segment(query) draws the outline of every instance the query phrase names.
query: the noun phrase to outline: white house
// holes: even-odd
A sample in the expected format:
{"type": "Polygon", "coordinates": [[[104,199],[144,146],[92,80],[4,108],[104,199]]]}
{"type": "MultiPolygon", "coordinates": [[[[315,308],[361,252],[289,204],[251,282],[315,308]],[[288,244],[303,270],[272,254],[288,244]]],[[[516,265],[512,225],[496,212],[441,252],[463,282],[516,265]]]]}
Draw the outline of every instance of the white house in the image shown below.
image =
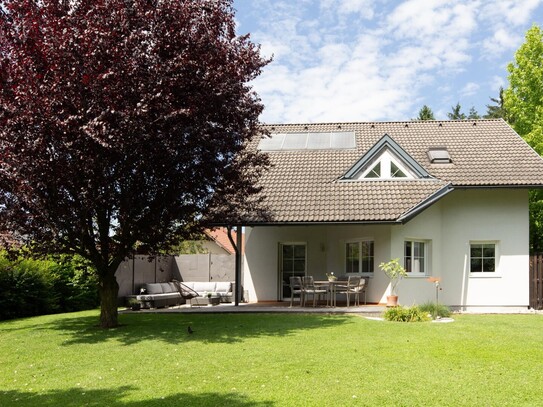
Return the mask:
{"type": "Polygon", "coordinates": [[[441,280],[440,302],[466,310],[518,310],[529,305],[529,238],[528,189],[543,187],[543,160],[502,120],[472,120],[467,121],[427,121],[282,125],[265,126],[271,136],[253,142],[249,147],[268,152],[272,166],[260,180],[270,217],[247,219],[242,283],[251,301],[278,301],[288,296],[287,277],[295,275],[312,275],[317,279],[325,279],[326,273],[362,275],[369,280],[367,299],[369,303],[385,303],[390,282],[377,265],[398,257],[410,275],[398,286],[399,302],[408,305],[435,299],[435,286],[427,278],[438,276],[441,280]]]}

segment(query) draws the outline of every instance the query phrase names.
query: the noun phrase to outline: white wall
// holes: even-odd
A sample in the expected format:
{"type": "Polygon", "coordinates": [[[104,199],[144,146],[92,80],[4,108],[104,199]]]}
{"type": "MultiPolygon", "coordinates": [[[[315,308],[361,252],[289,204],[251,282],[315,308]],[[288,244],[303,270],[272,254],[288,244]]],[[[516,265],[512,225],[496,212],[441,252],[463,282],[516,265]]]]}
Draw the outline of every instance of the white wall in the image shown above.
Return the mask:
{"type": "Polygon", "coordinates": [[[443,246],[444,302],[453,305],[461,305],[470,307],[479,306],[529,306],[529,228],[528,195],[527,190],[466,190],[453,193],[451,197],[443,201],[443,246]],[[497,272],[483,276],[469,276],[469,249],[470,241],[485,241],[497,241],[497,249],[499,256],[497,272]]]}
{"type": "MultiPolygon", "coordinates": [[[[373,239],[375,243],[375,270],[369,284],[368,301],[384,303],[389,292],[389,281],[379,269],[378,265],[393,258],[403,259],[404,241],[408,239],[424,240],[429,243],[428,269],[431,275],[441,278],[440,302],[454,306],[508,306],[523,307],[528,305],[528,238],[528,194],[526,190],[489,189],[485,190],[459,190],[451,193],[404,225],[345,225],[266,227],[247,228],[244,273],[244,286],[249,292],[250,301],[275,301],[279,299],[279,243],[307,243],[307,273],[323,280],[326,273],[344,274],[344,244],[346,239],[363,238],[373,239]],[[479,277],[469,275],[469,242],[482,240],[496,241],[499,258],[498,270],[494,275],[479,277]]],[[[435,286],[425,277],[407,277],[398,287],[400,302],[405,305],[430,301],[435,298],[435,286]]]]}

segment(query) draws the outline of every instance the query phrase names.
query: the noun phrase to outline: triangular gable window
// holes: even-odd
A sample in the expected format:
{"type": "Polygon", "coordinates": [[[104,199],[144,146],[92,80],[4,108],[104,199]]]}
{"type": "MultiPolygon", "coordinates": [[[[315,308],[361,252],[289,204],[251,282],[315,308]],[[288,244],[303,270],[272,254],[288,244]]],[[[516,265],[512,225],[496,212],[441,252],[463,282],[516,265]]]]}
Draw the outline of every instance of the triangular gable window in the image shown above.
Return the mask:
{"type": "Polygon", "coordinates": [[[415,178],[414,175],[401,164],[399,159],[386,148],[381,154],[369,163],[366,169],[358,172],[359,176],[352,178],[359,179],[411,179],[415,178]]]}
{"type": "Polygon", "coordinates": [[[381,162],[378,162],[374,167],[369,170],[365,176],[365,178],[380,178],[381,176],[381,162]]]}
{"type": "Polygon", "coordinates": [[[389,136],[386,134],[341,178],[344,180],[404,180],[426,178],[431,178],[430,174],[400,146],[389,136]]]}

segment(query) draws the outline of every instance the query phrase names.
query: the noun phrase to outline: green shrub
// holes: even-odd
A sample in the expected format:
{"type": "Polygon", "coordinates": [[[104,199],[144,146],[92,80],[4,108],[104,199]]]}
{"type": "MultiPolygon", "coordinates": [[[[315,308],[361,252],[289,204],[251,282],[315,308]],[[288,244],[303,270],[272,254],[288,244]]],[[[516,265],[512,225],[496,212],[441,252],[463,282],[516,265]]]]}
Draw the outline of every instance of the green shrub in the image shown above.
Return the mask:
{"type": "Polygon", "coordinates": [[[436,304],[432,302],[427,302],[419,306],[420,310],[425,312],[433,316],[435,315],[439,317],[448,317],[451,315],[451,311],[449,307],[443,304],[438,303],[436,307],[436,304]]]}
{"type": "Polygon", "coordinates": [[[46,264],[31,260],[24,260],[16,262],[3,261],[0,273],[0,319],[9,319],[51,313],[53,309],[50,293],[51,284],[44,271],[46,264]]]}
{"type": "Polygon", "coordinates": [[[64,257],[56,261],[50,260],[38,260],[24,259],[10,260],[4,254],[0,254],[0,320],[62,312],[68,312],[95,308],[99,303],[97,287],[97,280],[93,271],[82,259],[75,257],[64,257]]]}
{"type": "Polygon", "coordinates": [[[395,306],[387,309],[384,314],[384,319],[388,321],[403,322],[419,322],[428,321],[430,318],[427,312],[423,312],[418,306],[405,307],[399,306],[395,306]]]}

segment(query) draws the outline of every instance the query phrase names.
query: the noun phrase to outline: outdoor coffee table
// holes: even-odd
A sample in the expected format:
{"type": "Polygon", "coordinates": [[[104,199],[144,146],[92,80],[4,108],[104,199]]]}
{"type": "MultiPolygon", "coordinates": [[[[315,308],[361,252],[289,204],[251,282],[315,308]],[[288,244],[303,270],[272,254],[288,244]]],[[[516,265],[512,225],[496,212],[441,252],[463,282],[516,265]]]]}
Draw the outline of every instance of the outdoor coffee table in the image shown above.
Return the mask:
{"type": "Polygon", "coordinates": [[[208,306],[208,305],[212,306],[219,305],[220,303],[220,296],[218,295],[210,295],[212,296],[195,297],[189,300],[192,307],[193,306],[208,306]]]}

